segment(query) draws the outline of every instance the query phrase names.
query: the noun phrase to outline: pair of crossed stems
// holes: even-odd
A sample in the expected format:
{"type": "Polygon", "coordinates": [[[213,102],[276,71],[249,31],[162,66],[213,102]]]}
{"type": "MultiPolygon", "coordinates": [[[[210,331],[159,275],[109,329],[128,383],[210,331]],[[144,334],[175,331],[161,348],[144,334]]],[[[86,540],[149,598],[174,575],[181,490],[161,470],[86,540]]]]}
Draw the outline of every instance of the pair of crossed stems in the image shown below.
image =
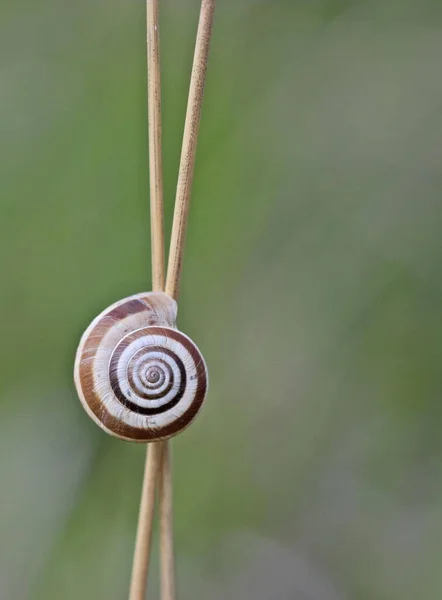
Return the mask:
{"type": "MultiPolygon", "coordinates": [[[[146,0],[147,26],[148,110],[151,231],[153,291],[164,291],[173,298],[177,299],[182,268],[182,262],[199,126],[209,50],[216,0],[202,0],[191,78],[177,188],[167,273],[165,278],[165,264],[163,218],[163,192],[162,169],[160,59],[159,44],[159,13],[158,0],[146,0]]],[[[148,444],[134,556],[129,600],[144,600],[146,591],[156,491],[158,490],[160,521],[161,600],[175,600],[175,587],[172,520],[172,480],[168,440],[148,444]]]]}

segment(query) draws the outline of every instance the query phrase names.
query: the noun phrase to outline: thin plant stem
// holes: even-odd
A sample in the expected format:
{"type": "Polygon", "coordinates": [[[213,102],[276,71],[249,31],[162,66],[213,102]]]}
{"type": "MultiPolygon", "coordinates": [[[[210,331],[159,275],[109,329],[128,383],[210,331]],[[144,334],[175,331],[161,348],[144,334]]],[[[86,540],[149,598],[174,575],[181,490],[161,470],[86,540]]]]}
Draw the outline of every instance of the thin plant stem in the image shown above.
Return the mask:
{"type": "Polygon", "coordinates": [[[165,292],[177,300],[181,275],[190,199],[194,169],[196,151],[205,81],[216,0],[202,0],[190,86],[178,179],[172,230],[165,292]]]}
{"type": "Polygon", "coordinates": [[[163,448],[160,443],[149,444],[146,460],[140,506],[132,573],[129,600],[144,600],[145,598],[147,583],[147,577],[151,547],[153,519],[155,500],[155,489],[159,474],[159,470],[161,463],[163,448]]]}
{"type": "MultiPolygon", "coordinates": [[[[216,0],[202,0],[191,78],[178,179],[166,282],[166,293],[175,299],[178,297],[189,208],[195,161],[196,150],[210,44],[216,0]]],[[[162,457],[162,465],[160,477],[160,492],[159,496],[160,510],[161,591],[161,600],[175,600],[173,537],[173,502],[172,475],[169,444],[165,441],[162,457]]]]}
{"type": "Polygon", "coordinates": [[[148,108],[149,154],[150,195],[151,233],[152,287],[154,291],[164,291],[165,280],[164,227],[162,159],[161,95],[160,54],[159,27],[159,13],[158,0],[146,0],[147,40],[147,67],[148,71],[147,82],[148,108]]]}
{"type": "MultiPolygon", "coordinates": [[[[164,291],[165,279],[163,186],[162,167],[161,91],[160,58],[159,25],[159,11],[158,0],[146,0],[147,48],[147,87],[148,109],[149,155],[151,234],[152,285],[154,291],[164,291]]],[[[129,600],[144,600],[146,592],[148,571],[150,560],[155,502],[155,492],[162,462],[163,442],[148,444],[147,449],[134,555],[129,600]]]]}
{"type": "MultiPolygon", "coordinates": [[[[178,297],[189,208],[195,161],[196,150],[210,44],[216,0],[202,0],[189,92],[176,196],[165,292],[175,299],[178,297]]],[[[169,443],[164,441],[160,479],[160,546],[161,568],[161,600],[175,600],[175,587],[173,541],[173,501],[172,474],[169,443]]]]}
{"type": "Polygon", "coordinates": [[[175,600],[175,571],[173,541],[173,497],[171,458],[170,443],[164,442],[162,454],[162,465],[159,482],[160,520],[160,578],[161,600],[175,600]]]}

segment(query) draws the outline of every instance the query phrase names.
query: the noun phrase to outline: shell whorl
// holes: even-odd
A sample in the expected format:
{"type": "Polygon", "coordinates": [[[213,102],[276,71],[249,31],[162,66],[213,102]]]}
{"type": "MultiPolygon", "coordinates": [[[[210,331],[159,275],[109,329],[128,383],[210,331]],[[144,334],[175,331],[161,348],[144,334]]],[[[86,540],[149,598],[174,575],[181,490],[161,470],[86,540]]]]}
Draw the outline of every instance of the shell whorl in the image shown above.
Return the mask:
{"type": "Polygon", "coordinates": [[[162,292],[148,292],[129,297],[114,304],[101,313],[90,325],[83,335],[77,351],[74,373],[75,384],[81,401],[89,416],[106,432],[125,440],[143,442],[159,440],[173,436],[187,427],[199,411],[207,392],[208,376],[204,359],[197,347],[188,337],[176,329],[177,304],[174,300],[162,292]]]}

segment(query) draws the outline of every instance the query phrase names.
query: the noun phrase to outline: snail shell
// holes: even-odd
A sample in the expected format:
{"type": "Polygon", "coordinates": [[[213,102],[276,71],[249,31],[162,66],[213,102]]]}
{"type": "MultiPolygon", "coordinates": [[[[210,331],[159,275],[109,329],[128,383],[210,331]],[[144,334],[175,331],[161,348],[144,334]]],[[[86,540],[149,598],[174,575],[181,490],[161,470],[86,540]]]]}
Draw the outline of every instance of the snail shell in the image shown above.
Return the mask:
{"type": "Polygon", "coordinates": [[[187,427],[199,411],[207,392],[208,374],[204,359],[197,347],[188,337],[176,329],[177,303],[163,292],[149,292],[135,295],[113,304],[94,319],[81,338],[75,359],[74,378],[79,397],[87,413],[106,432],[121,439],[140,442],[154,441],[171,437],[187,427]]]}

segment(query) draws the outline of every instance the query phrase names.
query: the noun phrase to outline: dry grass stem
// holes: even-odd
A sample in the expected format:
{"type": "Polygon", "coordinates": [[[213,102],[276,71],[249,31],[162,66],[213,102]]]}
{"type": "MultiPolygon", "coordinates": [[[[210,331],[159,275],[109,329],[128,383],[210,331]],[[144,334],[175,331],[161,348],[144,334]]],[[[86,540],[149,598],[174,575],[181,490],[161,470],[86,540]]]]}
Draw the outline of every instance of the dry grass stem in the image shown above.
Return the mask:
{"type": "Polygon", "coordinates": [[[175,600],[175,573],[173,543],[173,499],[171,459],[170,444],[164,441],[162,456],[162,467],[160,475],[159,495],[160,513],[160,547],[161,569],[160,584],[161,582],[161,600],[175,600]]]}
{"type": "MultiPolygon", "coordinates": [[[[153,291],[164,291],[165,279],[163,186],[162,167],[161,91],[159,25],[159,11],[158,0],[146,0],[147,46],[147,87],[148,109],[150,193],[152,282],[153,291]]],[[[147,578],[150,558],[155,500],[155,492],[162,462],[163,442],[149,444],[147,448],[142,494],[140,507],[129,600],[144,600],[147,586],[147,578]]]]}
{"type": "MultiPolygon", "coordinates": [[[[190,86],[177,188],[165,292],[175,299],[178,297],[189,208],[201,111],[215,6],[215,0],[202,0],[190,86]]],[[[160,541],[161,563],[161,600],[175,600],[175,588],[173,542],[173,509],[172,476],[169,445],[166,441],[164,447],[160,482],[160,541]]]]}
{"type": "Polygon", "coordinates": [[[165,292],[176,299],[178,295],[182,266],[191,190],[193,178],[197,142],[201,113],[211,35],[216,1],[212,0],[202,0],[201,10],[198,28],[190,86],[179,171],[169,257],[165,292]]]}
{"type": "Polygon", "coordinates": [[[154,291],[164,291],[165,277],[164,232],[163,223],[164,219],[163,200],[162,153],[161,104],[160,46],[159,41],[159,15],[158,0],[147,0],[146,5],[147,33],[147,67],[148,71],[147,82],[148,111],[149,149],[150,196],[152,281],[154,291]]]}
{"type": "Polygon", "coordinates": [[[147,583],[147,577],[151,548],[153,518],[155,503],[155,492],[161,463],[163,448],[162,443],[153,443],[148,445],[139,514],[136,542],[135,547],[129,600],[144,600],[145,598],[147,583]]]}

